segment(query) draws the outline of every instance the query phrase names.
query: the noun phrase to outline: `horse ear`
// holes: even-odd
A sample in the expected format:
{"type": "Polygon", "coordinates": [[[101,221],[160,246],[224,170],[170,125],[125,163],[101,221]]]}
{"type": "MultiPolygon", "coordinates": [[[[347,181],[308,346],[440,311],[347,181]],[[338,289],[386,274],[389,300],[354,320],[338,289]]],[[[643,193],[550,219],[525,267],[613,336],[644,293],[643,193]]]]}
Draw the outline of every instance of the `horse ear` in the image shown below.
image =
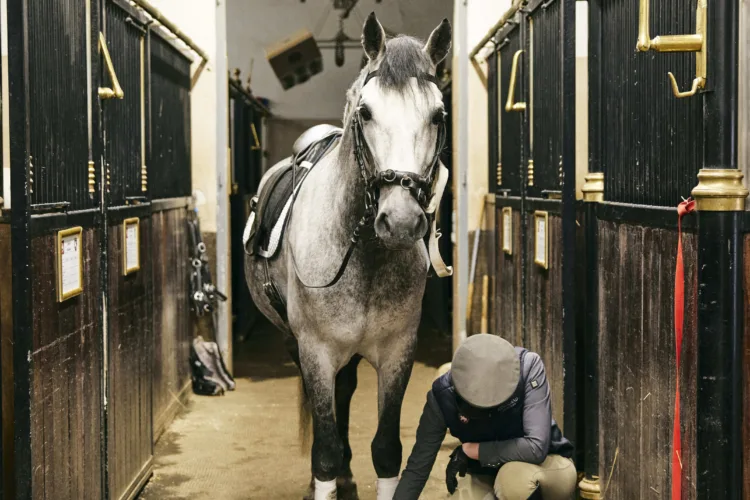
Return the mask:
{"type": "Polygon", "coordinates": [[[444,19],[441,23],[431,34],[423,50],[430,58],[433,65],[437,66],[447,55],[451,47],[452,30],[451,25],[448,19],[444,19]]]}
{"type": "Polygon", "coordinates": [[[385,50],[385,41],[386,35],[384,29],[377,19],[373,11],[367,18],[364,25],[361,40],[362,45],[366,54],[370,61],[377,59],[385,50]]]}

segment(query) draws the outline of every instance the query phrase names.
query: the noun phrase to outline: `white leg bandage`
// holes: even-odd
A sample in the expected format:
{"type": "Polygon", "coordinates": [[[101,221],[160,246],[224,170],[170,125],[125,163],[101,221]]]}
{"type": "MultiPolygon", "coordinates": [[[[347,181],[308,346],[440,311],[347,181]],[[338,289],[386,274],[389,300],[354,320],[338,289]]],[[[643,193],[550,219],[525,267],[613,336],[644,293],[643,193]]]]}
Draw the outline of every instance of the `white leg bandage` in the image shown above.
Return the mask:
{"type": "Polygon", "coordinates": [[[336,480],[326,481],[325,482],[315,479],[315,491],[314,500],[336,500],[337,494],[336,480]]]}
{"type": "Polygon", "coordinates": [[[399,482],[399,477],[394,477],[392,478],[378,478],[377,483],[377,500],[392,500],[399,482]]]}

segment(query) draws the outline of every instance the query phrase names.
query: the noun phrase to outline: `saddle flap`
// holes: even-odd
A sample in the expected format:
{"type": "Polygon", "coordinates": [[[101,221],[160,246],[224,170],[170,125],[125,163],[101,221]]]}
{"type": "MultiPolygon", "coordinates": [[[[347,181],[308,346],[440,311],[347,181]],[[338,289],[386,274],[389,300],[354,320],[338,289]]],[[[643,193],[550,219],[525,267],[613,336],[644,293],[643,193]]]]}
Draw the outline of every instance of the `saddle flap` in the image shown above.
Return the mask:
{"type": "MultiPolygon", "coordinates": [[[[319,133],[325,132],[317,142],[310,142],[271,173],[258,194],[256,206],[252,211],[246,225],[243,241],[246,253],[250,255],[256,254],[269,259],[274,257],[277,253],[291,209],[294,193],[299,188],[309,172],[333,147],[341,135],[341,130],[331,126],[318,130],[319,133]]],[[[295,143],[295,151],[299,144],[295,143]]]]}

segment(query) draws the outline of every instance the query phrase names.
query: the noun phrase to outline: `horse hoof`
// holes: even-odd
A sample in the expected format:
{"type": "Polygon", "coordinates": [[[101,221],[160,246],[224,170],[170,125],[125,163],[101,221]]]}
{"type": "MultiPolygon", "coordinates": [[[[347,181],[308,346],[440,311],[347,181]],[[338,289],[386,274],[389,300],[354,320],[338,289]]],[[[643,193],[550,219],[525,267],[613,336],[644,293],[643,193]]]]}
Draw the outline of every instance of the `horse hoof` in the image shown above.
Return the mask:
{"type": "Polygon", "coordinates": [[[338,477],[337,480],[337,500],[359,500],[356,483],[352,477],[338,477]]]}

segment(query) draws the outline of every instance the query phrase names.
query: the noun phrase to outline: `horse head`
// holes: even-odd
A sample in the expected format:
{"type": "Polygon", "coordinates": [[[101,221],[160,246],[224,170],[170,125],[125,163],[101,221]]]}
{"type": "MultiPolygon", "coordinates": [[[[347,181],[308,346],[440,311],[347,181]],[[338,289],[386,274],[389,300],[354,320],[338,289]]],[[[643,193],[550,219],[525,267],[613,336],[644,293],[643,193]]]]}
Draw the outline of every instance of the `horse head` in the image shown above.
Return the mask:
{"type": "Polygon", "coordinates": [[[365,21],[362,37],[362,44],[368,60],[356,89],[349,97],[348,108],[357,146],[356,153],[372,199],[375,234],[388,249],[409,249],[426,234],[429,228],[426,211],[433,194],[439,161],[439,155],[444,143],[446,113],[435,75],[436,67],[446,56],[451,46],[451,27],[446,18],[433,32],[426,43],[407,36],[400,36],[387,40],[385,32],[373,12],[365,21]]]}

